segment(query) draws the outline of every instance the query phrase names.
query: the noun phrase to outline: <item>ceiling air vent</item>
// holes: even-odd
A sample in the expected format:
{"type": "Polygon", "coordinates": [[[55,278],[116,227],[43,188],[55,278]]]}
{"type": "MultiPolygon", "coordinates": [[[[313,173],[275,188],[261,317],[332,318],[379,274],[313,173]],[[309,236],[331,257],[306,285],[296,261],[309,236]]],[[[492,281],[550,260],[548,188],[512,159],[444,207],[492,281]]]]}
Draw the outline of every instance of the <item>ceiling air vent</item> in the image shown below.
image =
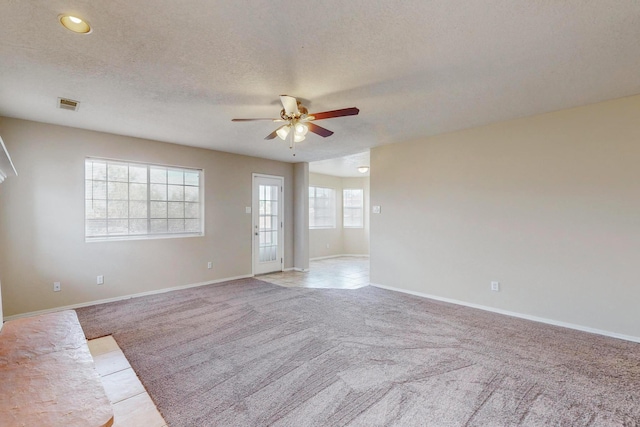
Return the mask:
{"type": "Polygon", "coordinates": [[[77,111],[79,107],[79,101],[76,101],[64,98],[58,98],[58,107],[61,109],[69,110],[73,111],[77,111]]]}

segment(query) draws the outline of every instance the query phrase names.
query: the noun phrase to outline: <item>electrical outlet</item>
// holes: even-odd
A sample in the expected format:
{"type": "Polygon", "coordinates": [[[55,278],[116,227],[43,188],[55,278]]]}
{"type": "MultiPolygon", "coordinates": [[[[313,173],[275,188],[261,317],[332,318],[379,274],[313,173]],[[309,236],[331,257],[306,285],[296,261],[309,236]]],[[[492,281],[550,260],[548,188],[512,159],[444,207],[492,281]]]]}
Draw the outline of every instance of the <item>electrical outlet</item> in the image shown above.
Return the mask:
{"type": "Polygon", "coordinates": [[[500,283],[496,281],[492,281],[491,284],[491,290],[496,292],[500,291],[500,283]]]}
{"type": "Polygon", "coordinates": [[[54,282],[53,289],[54,292],[58,292],[61,291],[61,283],[59,282],[54,282]]]}
{"type": "Polygon", "coordinates": [[[330,244],[327,243],[326,246],[327,250],[328,249],[330,248],[330,244]]]}
{"type": "Polygon", "coordinates": [[[102,275],[98,275],[97,278],[97,284],[100,285],[104,284],[104,276],[102,275]]]}
{"type": "Polygon", "coordinates": [[[207,264],[207,268],[210,269],[212,269],[212,263],[210,260],[207,264]]]}

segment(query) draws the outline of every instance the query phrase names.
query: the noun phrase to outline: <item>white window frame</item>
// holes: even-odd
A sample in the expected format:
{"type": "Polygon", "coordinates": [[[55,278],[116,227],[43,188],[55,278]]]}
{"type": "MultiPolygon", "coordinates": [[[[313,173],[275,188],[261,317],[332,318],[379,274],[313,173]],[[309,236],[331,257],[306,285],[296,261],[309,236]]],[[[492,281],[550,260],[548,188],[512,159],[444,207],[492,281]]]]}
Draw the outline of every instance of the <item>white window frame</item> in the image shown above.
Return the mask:
{"type": "Polygon", "coordinates": [[[364,190],[361,188],[343,188],[343,228],[352,228],[357,229],[364,228],[364,190]],[[349,206],[345,197],[348,191],[360,191],[360,206],[349,206]],[[359,224],[353,225],[348,225],[347,213],[349,210],[354,211],[359,211],[360,213],[359,218],[360,216],[361,221],[359,224]]]}
{"type": "Polygon", "coordinates": [[[336,193],[335,188],[315,186],[309,186],[309,229],[335,229],[337,220],[336,199],[336,193]],[[332,213],[329,223],[325,224],[316,225],[317,221],[314,219],[319,217],[317,216],[318,211],[315,207],[317,199],[324,199],[329,200],[329,206],[321,210],[332,213]],[[316,190],[328,190],[330,195],[322,198],[317,197],[318,191],[316,190]],[[313,200],[313,209],[312,206],[312,198],[313,200]]]}
{"type": "MultiPolygon", "coordinates": [[[[85,157],[85,204],[84,227],[85,242],[94,242],[191,237],[199,237],[204,236],[204,213],[205,208],[204,191],[204,170],[195,168],[115,159],[92,157],[85,157]],[[127,184],[127,198],[119,201],[127,203],[127,214],[116,220],[127,221],[126,232],[109,234],[109,201],[115,201],[109,198],[109,183],[127,184]],[[197,201],[189,201],[183,196],[182,200],[175,200],[174,203],[183,202],[183,215],[170,218],[169,211],[170,198],[169,193],[169,186],[182,187],[183,195],[187,188],[197,188],[197,201]],[[96,179],[95,175],[88,176],[90,166],[93,172],[93,162],[101,164],[111,165],[127,166],[127,180],[109,180],[108,171],[103,179],[96,179]],[[151,177],[151,170],[163,169],[167,171],[167,196],[166,200],[152,198],[152,184],[163,185],[159,183],[153,183],[151,177]],[[197,185],[184,182],[170,184],[170,171],[185,172],[198,175],[198,181],[197,185]],[[191,228],[192,231],[169,231],[168,225],[171,220],[180,221],[190,221],[192,225],[197,222],[197,226],[191,228]],[[167,217],[152,217],[151,203],[164,201],[167,205],[167,217]],[[146,217],[132,217],[131,202],[146,202],[146,217]],[[104,234],[90,234],[89,229],[90,221],[104,221],[106,225],[104,234]],[[146,169],[146,182],[132,181],[131,168],[146,169]],[[152,220],[161,221],[167,219],[167,231],[161,232],[152,232],[152,220]],[[96,219],[93,204],[99,201],[104,201],[104,216],[100,215],[96,219]],[[146,221],[146,232],[132,232],[132,220],[138,221],[141,225],[146,221]],[[146,189],[139,188],[140,194],[136,200],[131,199],[132,184],[137,185],[146,185],[146,189]],[[103,194],[95,198],[94,183],[104,183],[105,190],[103,194]],[[197,217],[187,215],[186,209],[188,204],[197,211],[197,217]],[[146,190],[146,197],[142,196],[146,190]]],[[[195,191],[191,190],[194,197],[195,191]]]]}

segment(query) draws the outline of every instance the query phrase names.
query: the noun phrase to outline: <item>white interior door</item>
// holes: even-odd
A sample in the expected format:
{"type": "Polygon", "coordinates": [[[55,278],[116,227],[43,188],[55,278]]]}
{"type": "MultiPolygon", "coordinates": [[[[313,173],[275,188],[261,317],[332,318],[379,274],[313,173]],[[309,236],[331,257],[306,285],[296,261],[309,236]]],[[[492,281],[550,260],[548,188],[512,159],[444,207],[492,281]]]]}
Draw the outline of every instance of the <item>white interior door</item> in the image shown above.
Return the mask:
{"type": "Polygon", "coordinates": [[[253,228],[253,275],[283,270],[283,190],[284,178],[281,177],[253,174],[253,199],[252,206],[253,228]]]}

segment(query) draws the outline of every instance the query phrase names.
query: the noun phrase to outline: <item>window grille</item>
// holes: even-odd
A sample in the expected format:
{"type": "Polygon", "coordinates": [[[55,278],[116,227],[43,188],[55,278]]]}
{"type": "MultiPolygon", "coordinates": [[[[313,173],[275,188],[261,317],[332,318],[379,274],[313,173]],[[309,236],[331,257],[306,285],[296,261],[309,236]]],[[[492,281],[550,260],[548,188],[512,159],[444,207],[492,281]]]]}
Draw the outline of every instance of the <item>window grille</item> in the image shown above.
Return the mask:
{"type": "Polygon", "coordinates": [[[336,228],[336,223],[335,190],[330,188],[314,187],[309,187],[309,228],[336,228]]]}
{"type": "Polygon", "coordinates": [[[203,226],[204,208],[202,186],[203,170],[92,158],[86,158],[85,163],[85,238],[89,240],[153,237],[168,237],[186,235],[203,235],[203,226]]]}
{"type": "Polygon", "coordinates": [[[343,189],[343,228],[364,228],[364,216],[363,189],[343,189]]]}

